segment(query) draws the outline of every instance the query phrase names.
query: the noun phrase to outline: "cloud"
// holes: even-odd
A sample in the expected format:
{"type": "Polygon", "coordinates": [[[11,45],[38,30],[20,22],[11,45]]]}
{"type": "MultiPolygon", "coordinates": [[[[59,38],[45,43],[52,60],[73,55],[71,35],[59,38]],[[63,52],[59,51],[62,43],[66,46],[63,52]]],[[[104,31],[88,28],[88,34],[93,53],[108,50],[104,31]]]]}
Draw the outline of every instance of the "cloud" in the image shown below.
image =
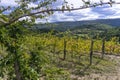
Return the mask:
{"type": "Polygon", "coordinates": [[[113,7],[107,8],[103,10],[106,10],[111,13],[114,12],[114,14],[110,15],[106,15],[106,18],[120,18],[120,5],[113,5],[113,7]]]}
{"type": "Polygon", "coordinates": [[[32,3],[28,4],[29,9],[30,8],[33,7],[37,7],[39,5],[32,3]]]}
{"type": "MultiPolygon", "coordinates": [[[[52,15],[51,16],[46,18],[48,21],[49,22],[65,21],[74,21],[87,20],[100,19],[115,18],[120,18],[120,5],[113,5],[113,7],[110,7],[110,5],[102,5],[104,6],[100,6],[93,8],[84,9],[75,11],[67,12],[61,13],[63,12],[56,12],[52,15]]],[[[65,0],[68,1],[70,6],[72,5],[70,4],[73,4],[75,8],[84,5],[84,2],[83,4],[82,0],[65,0]]],[[[58,5],[60,7],[63,0],[59,0],[56,5],[55,3],[54,6],[56,7],[58,5]]],[[[100,3],[100,0],[91,0],[92,3],[100,3]]],[[[36,22],[41,22],[46,20],[40,19],[36,22]]],[[[103,2],[107,2],[110,0],[103,0],[103,2]]],[[[118,0],[113,0],[116,1],[120,1],[118,0]]]]}
{"type": "MultiPolygon", "coordinates": [[[[74,21],[85,20],[100,19],[115,18],[120,18],[120,6],[119,4],[117,5],[113,5],[111,8],[110,5],[106,5],[100,6],[93,8],[84,9],[75,11],[67,12],[61,13],[63,12],[55,12],[54,14],[44,19],[37,19],[36,22],[46,22],[46,20],[47,18],[48,22],[64,21],[74,21]]],[[[81,6],[85,4],[81,1],[83,0],[65,0],[68,1],[69,5],[69,6],[73,6],[70,4],[73,4],[74,8],[80,7],[81,6]]],[[[0,5],[3,6],[17,6],[17,2],[16,4],[15,0],[1,0],[0,5]]],[[[52,4],[53,8],[59,7],[59,9],[62,5],[64,0],[56,0],[58,1],[52,4]]],[[[89,0],[93,3],[100,3],[100,0],[89,0]]],[[[38,5],[31,3],[27,6],[30,7],[35,7],[38,5]]],[[[107,2],[110,0],[103,0],[103,2],[107,2]]],[[[120,2],[120,0],[115,0],[113,1],[120,2]]],[[[87,0],[86,0],[84,1],[89,1],[87,0]]],[[[7,12],[10,13],[10,11],[7,12]]]]}
{"type": "Polygon", "coordinates": [[[17,2],[16,4],[15,0],[1,0],[0,5],[3,6],[17,6],[17,2]]]}
{"type": "MultiPolygon", "coordinates": [[[[61,13],[55,12],[55,14],[47,18],[49,22],[64,21],[75,21],[86,20],[101,19],[116,18],[120,18],[120,5],[113,5],[111,8],[110,5],[102,5],[104,6],[100,6],[93,8],[84,9],[70,12],[61,13]]],[[[73,4],[75,8],[76,7],[80,7],[80,6],[85,4],[80,0],[66,0],[70,3],[68,4],[73,4]]],[[[91,0],[93,4],[94,3],[100,3],[100,1],[98,0],[91,0]]],[[[103,0],[103,2],[107,2],[110,0],[103,0]]],[[[115,0],[113,1],[120,2],[119,0],[115,0]]]]}
{"type": "MultiPolygon", "coordinates": [[[[65,13],[60,12],[56,12],[52,15],[46,18],[48,21],[49,22],[55,22],[68,21],[76,21],[85,20],[89,20],[93,19],[91,20],[99,18],[100,15],[98,13],[92,12],[92,9],[90,8],[87,9],[74,11],[72,12],[63,12],[65,13]]],[[[39,19],[39,20],[36,21],[38,22],[43,22],[43,19],[39,19]]],[[[45,20],[44,19],[44,21],[45,21],[45,20]]]]}
{"type": "MultiPolygon", "coordinates": [[[[106,5],[98,8],[93,8],[93,12],[96,12],[100,14],[102,16],[100,18],[108,19],[113,18],[120,18],[120,5],[118,4],[113,4],[111,8],[110,5],[106,5]]],[[[120,2],[119,0],[113,0],[116,2],[120,2]]]]}

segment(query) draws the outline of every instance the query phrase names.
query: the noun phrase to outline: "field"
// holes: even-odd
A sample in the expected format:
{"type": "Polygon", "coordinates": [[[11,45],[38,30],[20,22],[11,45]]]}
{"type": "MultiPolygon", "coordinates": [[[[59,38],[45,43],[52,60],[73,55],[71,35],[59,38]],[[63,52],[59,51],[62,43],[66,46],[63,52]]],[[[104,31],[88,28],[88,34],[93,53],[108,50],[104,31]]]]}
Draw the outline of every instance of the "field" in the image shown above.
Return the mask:
{"type": "MultiPolygon", "coordinates": [[[[102,37],[98,36],[93,36],[89,35],[90,31],[90,29],[88,29],[88,34],[77,34],[73,35],[73,32],[67,31],[58,33],[54,33],[54,31],[51,31],[46,33],[44,32],[40,33],[36,31],[32,31],[23,27],[19,26],[21,27],[10,27],[10,29],[1,28],[1,35],[0,42],[1,40],[0,51],[0,65],[1,63],[0,70],[1,68],[0,75],[0,79],[3,80],[7,80],[5,79],[11,80],[15,79],[15,74],[17,74],[23,78],[25,80],[72,80],[76,80],[83,77],[86,78],[89,76],[96,74],[100,75],[104,75],[108,74],[112,75],[117,74],[118,64],[119,59],[112,59],[106,55],[111,55],[112,57],[120,55],[120,50],[119,37],[115,36],[109,37],[109,39],[102,37]],[[15,34],[10,32],[13,31],[13,32],[17,31],[15,34]]],[[[96,80],[96,76],[95,79],[96,80]]]]}

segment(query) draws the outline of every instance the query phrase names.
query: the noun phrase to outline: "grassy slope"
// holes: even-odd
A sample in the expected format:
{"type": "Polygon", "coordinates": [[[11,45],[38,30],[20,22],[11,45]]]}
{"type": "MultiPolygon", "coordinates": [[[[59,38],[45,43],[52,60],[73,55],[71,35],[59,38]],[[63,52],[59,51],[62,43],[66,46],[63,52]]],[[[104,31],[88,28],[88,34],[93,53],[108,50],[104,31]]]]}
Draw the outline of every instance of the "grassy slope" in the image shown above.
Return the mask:
{"type": "Polygon", "coordinates": [[[50,57],[53,59],[53,64],[57,66],[57,67],[69,72],[71,74],[69,75],[82,76],[89,75],[94,73],[97,74],[112,74],[116,73],[116,67],[117,63],[113,60],[111,60],[113,61],[109,60],[109,58],[106,58],[102,60],[100,57],[101,56],[95,55],[93,57],[93,64],[91,65],[89,65],[89,55],[73,56],[71,58],[71,55],[67,55],[67,59],[65,60],[60,59],[62,58],[62,55],[54,55],[54,57],[50,57]]]}

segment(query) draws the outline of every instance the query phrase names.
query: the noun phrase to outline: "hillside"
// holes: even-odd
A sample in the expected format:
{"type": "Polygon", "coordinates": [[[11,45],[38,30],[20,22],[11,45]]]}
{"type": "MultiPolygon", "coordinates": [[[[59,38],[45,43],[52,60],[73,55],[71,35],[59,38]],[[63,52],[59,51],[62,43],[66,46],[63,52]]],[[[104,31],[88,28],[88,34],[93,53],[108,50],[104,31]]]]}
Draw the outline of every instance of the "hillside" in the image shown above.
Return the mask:
{"type": "Polygon", "coordinates": [[[68,26],[74,26],[74,25],[78,26],[83,24],[87,24],[96,23],[105,24],[115,27],[120,27],[120,19],[119,18],[117,19],[104,19],[90,20],[81,21],[77,21],[73,22],[75,21],[71,22],[58,22],[55,24],[62,25],[66,24],[68,26]]]}
{"type": "Polygon", "coordinates": [[[70,30],[81,29],[86,28],[94,30],[101,30],[108,29],[112,27],[115,28],[113,27],[118,27],[119,29],[120,22],[119,24],[120,19],[101,19],[97,20],[91,20],[81,21],[77,21],[73,22],[75,21],[71,22],[58,22],[54,23],[40,24],[36,24],[34,28],[35,29],[39,30],[38,29],[41,31],[46,32],[52,29],[56,31],[61,31],[59,32],[64,31],[65,31],[69,29],[70,30]]]}
{"type": "Polygon", "coordinates": [[[92,20],[84,21],[68,22],[59,22],[53,23],[39,24],[35,24],[33,28],[32,29],[36,31],[36,30],[41,33],[47,33],[51,31],[51,29],[54,33],[55,35],[57,32],[57,35],[62,36],[60,32],[64,32],[68,31],[70,32],[69,35],[72,35],[84,37],[90,35],[94,34],[94,36],[98,35],[99,33],[101,37],[105,36],[104,32],[106,32],[106,35],[108,39],[109,39],[114,36],[114,37],[117,36],[117,37],[120,36],[120,26],[119,28],[120,22],[119,24],[120,19],[100,19],[98,20],[92,20]]]}

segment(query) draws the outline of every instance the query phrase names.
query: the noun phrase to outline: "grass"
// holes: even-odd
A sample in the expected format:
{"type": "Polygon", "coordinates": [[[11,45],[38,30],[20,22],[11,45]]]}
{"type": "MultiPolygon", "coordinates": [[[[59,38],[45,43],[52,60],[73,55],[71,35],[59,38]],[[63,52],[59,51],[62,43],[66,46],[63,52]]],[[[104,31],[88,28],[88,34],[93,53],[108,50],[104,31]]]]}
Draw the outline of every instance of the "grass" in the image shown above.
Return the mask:
{"type": "Polygon", "coordinates": [[[106,58],[107,59],[101,59],[100,56],[96,55],[93,56],[93,61],[92,65],[89,65],[89,56],[87,53],[86,55],[76,56],[72,56],[72,57],[69,55],[68,54],[66,60],[63,60],[61,59],[63,55],[57,55],[56,54],[57,58],[53,58],[54,60],[53,64],[57,64],[55,65],[59,68],[63,68],[62,69],[66,70],[71,74],[82,76],[91,74],[92,73],[101,73],[99,74],[103,73],[101,74],[109,73],[113,73],[115,72],[115,68],[116,64],[114,60],[112,61],[106,58]]]}
{"type": "MultiPolygon", "coordinates": [[[[75,54],[75,52],[73,56],[72,54],[67,52],[67,55],[65,60],[63,60],[63,54],[62,52],[58,54],[49,52],[47,52],[50,60],[51,62],[54,66],[54,67],[49,66],[51,67],[47,70],[52,69],[51,71],[52,71],[52,73],[50,73],[49,77],[47,78],[50,78],[45,80],[48,80],[53,79],[53,76],[55,80],[77,80],[77,78],[81,76],[82,77],[84,77],[88,75],[88,76],[93,74],[104,75],[114,75],[115,72],[116,74],[116,66],[118,66],[115,60],[112,60],[105,56],[104,59],[101,59],[100,55],[94,54],[93,57],[93,61],[92,65],[89,65],[89,60],[90,62],[89,55],[90,54],[75,54]],[[61,73],[62,70],[63,74],[58,74],[61,73]],[[55,67],[59,69],[54,69],[55,67]],[[66,76],[65,74],[67,73],[68,75],[66,76]],[[55,70],[53,71],[52,70],[53,70],[55,70]]],[[[46,73],[49,73],[49,70],[48,72],[46,73]]]]}

